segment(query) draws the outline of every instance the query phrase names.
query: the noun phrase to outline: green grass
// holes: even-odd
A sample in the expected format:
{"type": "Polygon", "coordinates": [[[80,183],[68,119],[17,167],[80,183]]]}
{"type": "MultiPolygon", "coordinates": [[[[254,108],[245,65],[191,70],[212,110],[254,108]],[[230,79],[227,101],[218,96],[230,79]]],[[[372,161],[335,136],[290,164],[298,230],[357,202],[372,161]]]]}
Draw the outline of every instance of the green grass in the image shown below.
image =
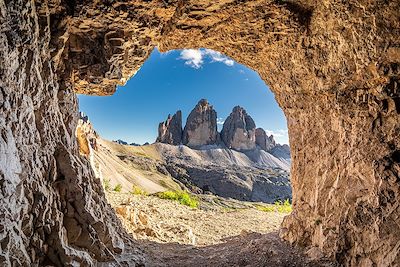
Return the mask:
{"type": "Polygon", "coordinates": [[[188,206],[192,208],[197,208],[199,204],[198,200],[194,197],[189,194],[188,192],[184,191],[167,191],[163,192],[160,192],[156,194],[159,198],[163,199],[167,199],[177,201],[181,204],[184,205],[188,206]]]}
{"type": "Polygon", "coordinates": [[[273,206],[269,206],[257,205],[256,208],[257,210],[265,212],[273,212],[275,211],[275,207],[273,206]]]}
{"type": "Polygon", "coordinates": [[[290,199],[286,199],[282,204],[282,201],[279,201],[275,202],[275,206],[277,206],[277,208],[278,212],[285,213],[290,213],[292,210],[292,206],[289,200],[290,199]]]}
{"type": "Polygon", "coordinates": [[[148,193],[139,187],[134,185],[132,188],[132,191],[130,193],[134,195],[142,195],[147,196],[148,194],[148,193]]]}
{"type": "Polygon", "coordinates": [[[117,192],[121,192],[122,188],[122,185],[121,184],[117,184],[114,188],[113,191],[117,192]]]}
{"type": "Polygon", "coordinates": [[[257,204],[256,209],[264,212],[272,212],[289,213],[292,211],[292,206],[288,198],[284,202],[280,201],[276,201],[273,205],[266,206],[262,205],[258,205],[257,204]]]}
{"type": "Polygon", "coordinates": [[[111,190],[110,179],[103,179],[103,186],[105,191],[109,191],[111,190]]]}

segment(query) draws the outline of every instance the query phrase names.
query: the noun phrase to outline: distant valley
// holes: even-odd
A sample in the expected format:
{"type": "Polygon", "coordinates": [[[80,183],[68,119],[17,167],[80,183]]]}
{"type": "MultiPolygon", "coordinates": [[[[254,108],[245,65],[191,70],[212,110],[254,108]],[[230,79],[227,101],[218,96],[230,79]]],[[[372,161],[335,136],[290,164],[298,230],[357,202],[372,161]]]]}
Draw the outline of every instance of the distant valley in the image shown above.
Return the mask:
{"type": "Polygon", "coordinates": [[[102,138],[97,134],[87,117],[82,114],[77,130],[77,134],[81,152],[90,158],[91,164],[97,177],[110,188],[120,185],[122,192],[130,192],[133,187],[137,187],[150,194],[168,190],[187,190],[197,194],[210,194],[239,200],[272,203],[278,200],[291,199],[291,190],[289,174],[290,170],[290,150],[288,145],[280,145],[275,142],[273,136],[268,136],[262,128],[256,128],[256,124],[242,107],[234,107],[231,114],[225,121],[221,133],[217,131],[217,113],[207,101],[203,99],[197,104],[188,117],[186,124],[182,128],[182,118],[180,110],[158,126],[158,136],[155,143],[142,145],[134,144],[129,144],[123,140],[109,141],[102,138]]]}

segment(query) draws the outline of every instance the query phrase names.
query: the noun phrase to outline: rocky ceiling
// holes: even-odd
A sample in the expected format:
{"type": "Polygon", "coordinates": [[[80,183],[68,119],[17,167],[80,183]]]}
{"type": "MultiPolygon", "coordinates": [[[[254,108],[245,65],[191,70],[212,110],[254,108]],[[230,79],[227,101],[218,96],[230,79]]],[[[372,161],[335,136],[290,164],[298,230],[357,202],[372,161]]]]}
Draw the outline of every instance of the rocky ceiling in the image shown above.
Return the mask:
{"type": "Polygon", "coordinates": [[[144,257],[125,233],[111,208],[106,202],[99,181],[95,180],[87,160],[79,156],[75,133],[78,115],[76,93],[106,95],[114,93],[116,84],[123,84],[138,70],[155,46],[162,50],[205,47],[219,51],[257,71],[274,93],[287,118],[292,152],[292,180],[294,196],[294,212],[284,220],[280,236],[296,245],[318,248],[338,264],[350,266],[400,266],[400,37],[400,4],[398,0],[353,0],[349,1],[229,0],[135,0],[131,1],[113,0],[96,1],[82,0],[7,0],[0,3],[0,262],[10,266],[89,265],[111,260],[129,250],[131,262],[141,262],[144,257]]]}

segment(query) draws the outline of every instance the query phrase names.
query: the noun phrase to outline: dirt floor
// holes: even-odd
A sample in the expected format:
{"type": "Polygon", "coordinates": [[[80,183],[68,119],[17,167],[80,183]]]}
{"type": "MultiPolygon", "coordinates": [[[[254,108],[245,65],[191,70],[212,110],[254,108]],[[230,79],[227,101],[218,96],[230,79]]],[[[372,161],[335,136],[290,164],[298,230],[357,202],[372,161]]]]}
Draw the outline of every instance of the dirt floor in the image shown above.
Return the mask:
{"type": "MultiPolygon", "coordinates": [[[[256,209],[257,204],[221,198],[213,196],[200,196],[200,208],[193,209],[170,200],[165,200],[152,196],[145,196],[117,193],[108,193],[107,197],[126,228],[138,242],[138,246],[144,250],[146,262],[146,266],[189,266],[327,266],[335,266],[321,256],[312,252],[313,260],[302,251],[294,248],[279,238],[278,233],[280,223],[286,214],[277,212],[264,212],[256,209]]],[[[129,256],[125,253],[122,258],[129,256]]]]}

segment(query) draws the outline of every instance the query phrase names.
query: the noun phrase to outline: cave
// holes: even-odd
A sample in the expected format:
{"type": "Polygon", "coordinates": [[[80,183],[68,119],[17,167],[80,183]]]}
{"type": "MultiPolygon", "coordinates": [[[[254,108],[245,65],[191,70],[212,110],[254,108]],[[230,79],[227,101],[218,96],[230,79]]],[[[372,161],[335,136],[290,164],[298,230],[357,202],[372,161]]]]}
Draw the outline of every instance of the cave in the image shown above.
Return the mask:
{"type": "Polygon", "coordinates": [[[395,266],[400,264],[400,196],[400,88],[400,6],[398,1],[369,1],[359,0],[346,2],[326,1],[316,3],[308,0],[290,1],[239,1],[235,0],[199,1],[158,0],[150,1],[31,1],[1,1],[0,62],[0,178],[1,184],[0,263],[10,266],[80,265],[93,266],[100,262],[115,262],[120,255],[129,252],[131,262],[143,266],[144,259],[140,249],[133,246],[110,206],[106,203],[100,183],[96,180],[87,160],[80,156],[75,134],[78,117],[76,93],[107,95],[114,93],[117,84],[124,84],[142,65],[154,47],[159,47],[161,51],[204,47],[218,51],[256,71],[273,92],[288,121],[292,158],[293,212],[284,219],[279,236],[295,246],[318,249],[333,261],[343,266],[395,266]]]}

